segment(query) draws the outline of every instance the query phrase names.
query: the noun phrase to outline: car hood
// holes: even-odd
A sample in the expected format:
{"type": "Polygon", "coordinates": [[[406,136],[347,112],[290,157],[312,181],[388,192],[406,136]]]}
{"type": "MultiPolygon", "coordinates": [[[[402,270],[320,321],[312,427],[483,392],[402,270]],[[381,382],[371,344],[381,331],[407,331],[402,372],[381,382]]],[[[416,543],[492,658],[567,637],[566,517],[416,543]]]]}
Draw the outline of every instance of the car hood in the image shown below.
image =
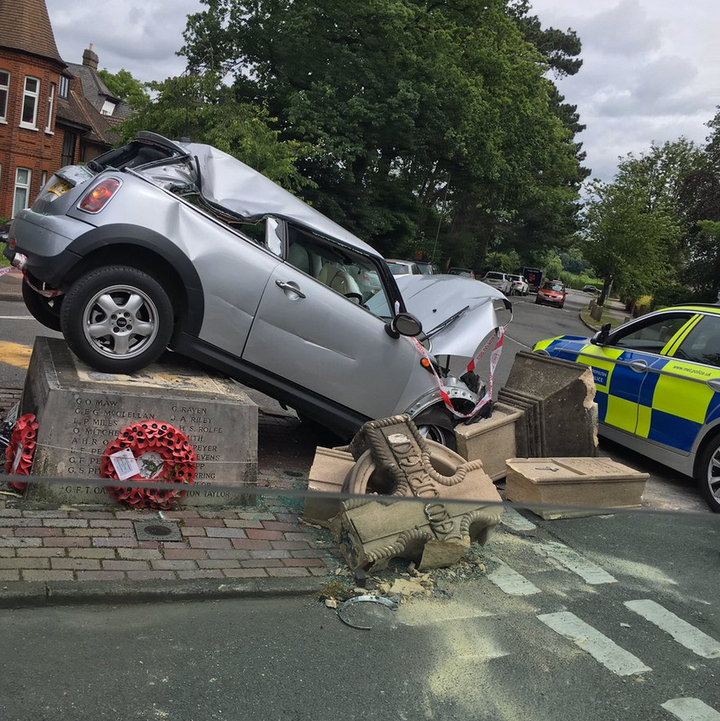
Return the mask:
{"type": "Polygon", "coordinates": [[[228,154],[209,145],[193,143],[176,144],[197,159],[202,184],[201,189],[203,197],[211,203],[250,220],[271,216],[294,222],[307,228],[340,241],[367,254],[382,257],[375,249],[293,195],[262,174],[228,154]]]}
{"type": "Polygon", "coordinates": [[[472,359],[485,337],[501,324],[498,314],[503,308],[510,312],[510,320],[512,316],[512,305],[500,291],[480,281],[449,275],[408,275],[395,278],[407,309],[422,322],[424,332],[431,340],[434,356],[452,356],[472,359]]]}

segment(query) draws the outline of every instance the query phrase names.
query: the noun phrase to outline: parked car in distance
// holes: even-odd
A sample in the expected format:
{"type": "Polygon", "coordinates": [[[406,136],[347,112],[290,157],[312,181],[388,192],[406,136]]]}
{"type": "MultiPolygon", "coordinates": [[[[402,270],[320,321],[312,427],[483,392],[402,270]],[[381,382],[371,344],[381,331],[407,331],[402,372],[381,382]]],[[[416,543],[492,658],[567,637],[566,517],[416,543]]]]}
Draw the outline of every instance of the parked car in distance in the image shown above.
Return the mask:
{"type": "Polygon", "coordinates": [[[512,274],[508,274],[507,277],[509,280],[511,285],[510,292],[511,295],[516,295],[527,296],[529,292],[529,285],[526,279],[522,275],[512,274]]]}
{"type": "Polygon", "coordinates": [[[386,259],[386,262],[393,276],[412,275],[422,275],[421,271],[417,264],[413,261],[409,261],[393,259],[386,259]]]}
{"type": "Polygon", "coordinates": [[[535,301],[536,304],[546,304],[555,306],[559,308],[563,308],[566,296],[566,288],[563,282],[559,280],[548,280],[543,283],[542,287],[538,290],[535,301]]]}
{"type": "Polygon", "coordinates": [[[667,308],[643,316],[611,331],[609,324],[590,338],[561,336],[536,343],[532,351],[591,366],[595,383],[600,435],[630,448],[696,480],[705,499],[713,511],[720,512],[720,306],[689,304],[667,308]]]}
{"type": "Polygon", "coordinates": [[[416,274],[401,277],[403,293],[381,255],[369,245],[237,159],[209,145],[173,141],[145,131],[128,144],[81,165],[66,166],[55,173],[30,208],[20,211],[12,222],[4,255],[23,272],[23,297],[30,313],[43,325],[61,331],[72,352],[89,366],[104,373],[133,373],[155,362],[167,348],[256,388],[347,439],[367,420],[408,413],[424,436],[452,446],[454,420],[445,403],[465,412],[476,406],[485,385],[466,366],[483,339],[501,324],[495,309],[508,309],[509,302],[493,289],[462,278],[416,274]],[[429,349],[423,365],[412,337],[421,336],[429,349]]]}
{"type": "Polygon", "coordinates": [[[504,273],[496,271],[488,271],[482,279],[482,282],[495,288],[506,295],[510,294],[512,286],[508,276],[504,273]]]}
{"type": "Polygon", "coordinates": [[[593,293],[594,294],[598,294],[600,291],[596,286],[592,285],[585,285],[582,289],[583,292],[593,293]]]}
{"type": "Polygon", "coordinates": [[[467,278],[474,279],[476,278],[474,271],[470,269],[457,267],[451,267],[448,271],[448,275],[455,275],[467,278]]]}
{"type": "Polygon", "coordinates": [[[425,275],[434,275],[441,274],[441,269],[437,264],[430,261],[422,260],[416,260],[412,261],[419,267],[421,273],[425,275]]]}

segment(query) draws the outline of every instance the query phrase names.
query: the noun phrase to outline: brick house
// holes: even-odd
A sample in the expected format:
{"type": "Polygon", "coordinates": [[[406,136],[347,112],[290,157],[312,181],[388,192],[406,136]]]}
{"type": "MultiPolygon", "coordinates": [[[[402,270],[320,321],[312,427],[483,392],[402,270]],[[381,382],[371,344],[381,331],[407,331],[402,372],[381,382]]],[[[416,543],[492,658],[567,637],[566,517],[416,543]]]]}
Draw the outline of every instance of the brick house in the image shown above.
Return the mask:
{"type": "Polygon", "coordinates": [[[111,94],[97,73],[98,58],[91,46],[83,52],[83,64],[66,63],[59,55],[44,0],[0,0],[0,218],[10,218],[21,209],[30,205],[49,177],[63,165],[88,161],[112,147],[119,140],[112,127],[130,113],[129,107],[111,94]]]}

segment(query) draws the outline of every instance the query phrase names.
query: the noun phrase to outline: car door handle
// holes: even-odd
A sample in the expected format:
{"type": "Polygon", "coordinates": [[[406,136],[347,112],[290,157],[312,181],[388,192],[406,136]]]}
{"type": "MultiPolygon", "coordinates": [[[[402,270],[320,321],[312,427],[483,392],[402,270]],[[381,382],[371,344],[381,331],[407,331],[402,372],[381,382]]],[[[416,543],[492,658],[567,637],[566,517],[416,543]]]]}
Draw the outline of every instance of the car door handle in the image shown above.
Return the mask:
{"type": "Polygon", "coordinates": [[[638,373],[642,373],[646,371],[648,367],[648,362],[642,359],[638,359],[633,361],[628,364],[630,368],[634,371],[638,373]]]}
{"type": "Polygon", "coordinates": [[[296,296],[302,299],[306,299],[306,295],[300,290],[298,285],[294,282],[290,281],[283,281],[279,279],[275,281],[277,286],[285,291],[289,291],[293,292],[296,296]]]}
{"type": "Polygon", "coordinates": [[[712,379],[707,381],[707,385],[713,390],[717,392],[720,392],[720,379],[712,379]]]}

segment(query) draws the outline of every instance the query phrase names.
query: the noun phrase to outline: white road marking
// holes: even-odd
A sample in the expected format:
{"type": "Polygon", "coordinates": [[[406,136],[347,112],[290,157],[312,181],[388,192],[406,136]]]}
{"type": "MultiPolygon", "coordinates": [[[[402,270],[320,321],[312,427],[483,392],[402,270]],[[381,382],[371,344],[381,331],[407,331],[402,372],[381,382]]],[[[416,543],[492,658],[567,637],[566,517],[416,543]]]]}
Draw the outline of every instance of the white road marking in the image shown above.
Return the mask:
{"type": "Polygon", "coordinates": [[[609,638],[592,627],[570,612],[560,612],[548,614],[538,615],[538,619],[557,633],[569,639],[615,674],[625,676],[645,673],[653,670],[635,656],[622,648],[609,638]]]}
{"type": "Polygon", "coordinates": [[[516,530],[523,531],[527,531],[537,529],[536,525],[527,519],[514,509],[512,507],[506,506],[503,511],[502,523],[516,530]]]}
{"type": "Polygon", "coordinates": [[[598,565],[586,559],[574,550],[561,543],[550,541],[534,547],[538,553],[544,554],[558,561],[567,568],[584,579],[586,583],[593,585],[614,583],[618,581],[598,565]]]}
{"type": "Polygon", "coordinates": [[[0,316],[0,320],[32,320],[33,316],[29,315],[25,316],[15,316],[10,315],[6,316],[0,316]]]}
{"type": "Polygon", "coordinates": [[[507,339],[517,344],[526,349],[531,350],[532,346],[527,345],[513,338],[506,333],[505,336],[507,339]]]}
{"type": "Polygon", "coordinates": [[[720,721],[720,713],[703,702],[700,699],[687,697],[669,700],[661,705],[664,709],[668,711],[681,721],[720,721]]]}
{"type": "Polygon", "coordinates": [[[624,602],[624,605],[670,635],[680,644],[703,658],[720,658],[720,643],[652,600],[644,599],[624,602]]]}
{"type": "Polygon", "coordinates": [[[508,595],[523,596],[533,595],[542,592],[538,588],[527,579],[498,558],[491,556],[489,559],[498,564],[496,569],[488,575],[488,579],[508,595]]]}

